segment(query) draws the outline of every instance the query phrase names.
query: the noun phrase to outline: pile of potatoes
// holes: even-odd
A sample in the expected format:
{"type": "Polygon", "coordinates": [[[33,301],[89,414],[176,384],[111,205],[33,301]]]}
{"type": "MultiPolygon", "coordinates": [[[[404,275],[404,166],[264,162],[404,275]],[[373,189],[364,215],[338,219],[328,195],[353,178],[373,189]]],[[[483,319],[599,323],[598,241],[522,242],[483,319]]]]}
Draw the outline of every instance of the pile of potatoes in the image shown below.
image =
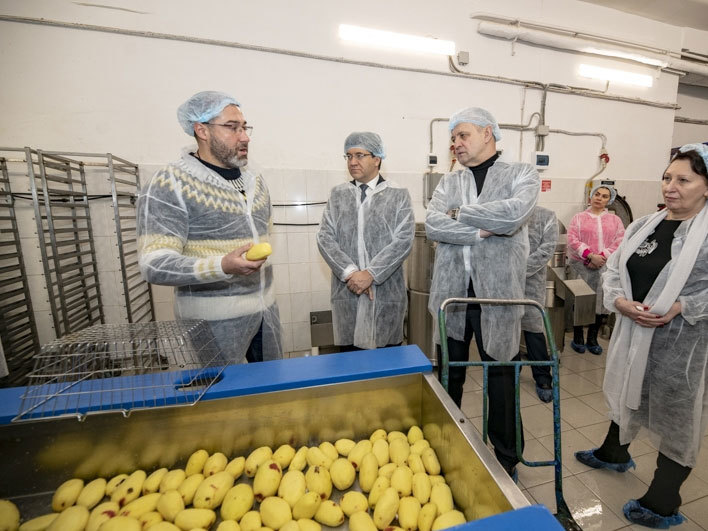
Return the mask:
{"type": "Polygon", "coordinates": [[[144,531],[209,530],[217,520],[217,509],[221,520],[216,531],[321,531],[321,525],[338,528],[347,518],[350,531],[436,531],[464,523],[464,514],[454,509],[452,494],[441,473],[438,458],[418,426],[412,426],[407,433],[379,429],[363,440],[342,439],[296,450],[286,443],[273,451],[268,445],[257,448],[245,458],[241,456],[230,460],[222,453],[210,454],[201,448],[190,456],[184,469],[161,468],[149,474],[142,470],[116,476],[109,480],[99,478],[86,483],[80,479],[71,479],[62,484],[53,495],[52,512],[20,524],[20,514],[15,505],[6,500],[0,500],[0,531],[144,531]],[[342,493],[338,503],[332,500],[333,488],[342,493]],[[236,482],[243,475],[253,480],[236,482]],[[352,489],[358,478],[358,489],[352,489]]]}

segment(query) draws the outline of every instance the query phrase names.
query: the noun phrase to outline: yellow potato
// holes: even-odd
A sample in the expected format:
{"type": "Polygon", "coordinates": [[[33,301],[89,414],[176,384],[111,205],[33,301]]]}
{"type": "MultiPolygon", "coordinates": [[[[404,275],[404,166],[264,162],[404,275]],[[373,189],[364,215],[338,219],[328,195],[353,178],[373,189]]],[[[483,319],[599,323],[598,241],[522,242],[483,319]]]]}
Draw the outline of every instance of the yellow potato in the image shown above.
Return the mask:
{"type": "Polygon", "coordinates": [[[272,254],[272,248],[270,244],[266,242],[253,245],[246,253],[246,259],[252,261],[261,260],[272,254]]]}

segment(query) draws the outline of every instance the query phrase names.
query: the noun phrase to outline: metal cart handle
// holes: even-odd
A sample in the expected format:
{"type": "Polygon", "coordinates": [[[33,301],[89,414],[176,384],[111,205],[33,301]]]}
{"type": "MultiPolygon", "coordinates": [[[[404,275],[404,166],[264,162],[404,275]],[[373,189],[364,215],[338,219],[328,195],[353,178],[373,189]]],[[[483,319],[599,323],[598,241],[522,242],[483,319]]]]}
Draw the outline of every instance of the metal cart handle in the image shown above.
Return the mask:
{"type": "Polygon", "coordinates": [[[581,531],[580,527],[573,518],[563,496],[562,487],[562,471],[559,382],[559,358],[549,318],[543,306],[535,300],[527,299],[461,298],[449,298],[443,301],[438,312],[441,352],[440,380],[444,388],[448,392],[450,367],[483,366],[483,441],[487,443],[487,401],[488,367],[515,367],[515,414],[516,436],[516,452],[520,462],[528,466],[554,466],[555,489],[557,510],[556,517],[566,530],[581,531]],[[505,306],[518,305],[532,306],[541,312],[545,331],[551,353],[550,361],[528,361],[488,362],[484,361],[450,362],[446,328],[445,311],[450,304],[464,304],[497,305],[505,306]],[[529,462],[523,458],[521,446],[520,402],[519,387],[520,370],[524,366],[550,366],[552,373],[554,444],[554,460],[529,462]]]}

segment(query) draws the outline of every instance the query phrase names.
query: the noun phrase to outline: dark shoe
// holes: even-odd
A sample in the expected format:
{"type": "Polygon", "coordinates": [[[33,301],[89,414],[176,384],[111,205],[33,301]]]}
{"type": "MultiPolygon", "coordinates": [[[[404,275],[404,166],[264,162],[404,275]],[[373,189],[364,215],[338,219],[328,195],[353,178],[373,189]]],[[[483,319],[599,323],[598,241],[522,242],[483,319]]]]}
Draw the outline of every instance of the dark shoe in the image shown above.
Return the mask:
{"type": "Polygon", "coordinates": [[[553,398],[552,387],[548,384],[536,384],[536,391],[538,396],[541,401],[546,403],[550,402],[553,398]]]}
{"type": "Polygon", "coordinates": [[[571,340],[570,344],[572,349],[576,352],[579,353],[585,353],[586,349],[586,345],[577,343],[573,340],[571,340]]]}
{"type": "Polygon", "coordinates": [[[509,474],[515,484],[518,484],[518,470],[515,466],[509,474]]]}
{"type": "Polygon", "coordinates": [[[641,506],[637,500],[632,499],[623,506],[623,512],[626,518],[633,523],[641,525],[646,527],[658,529],[668,529],[672,526],[679,525],[687,519],[677,511],[674,515],[662,516],[648,509],[641,506]]]}
{"type": "Polygon", "coordinates": [[[597,469],[607,469],[619,472],[625,472],[631,468],[636,468],[635,462],[630,458],[628,462],[622,463],[611,463],[600,460],[594,454],[595,449],[575,452],[576,459],[587,466],[597,469]]]}

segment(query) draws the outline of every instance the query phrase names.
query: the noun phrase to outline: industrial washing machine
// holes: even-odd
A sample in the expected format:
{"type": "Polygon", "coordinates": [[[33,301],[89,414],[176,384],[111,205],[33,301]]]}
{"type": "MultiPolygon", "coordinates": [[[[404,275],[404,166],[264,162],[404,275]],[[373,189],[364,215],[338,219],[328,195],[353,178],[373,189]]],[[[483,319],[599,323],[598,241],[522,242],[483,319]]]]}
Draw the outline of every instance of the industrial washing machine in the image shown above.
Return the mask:
{"type": "MultiPolygon", "coordinates": [[[[415,345],[324,356],[227,366],[192,405],[149,407],[156,397],[131,404],[126,393],[108,393],[99,402],[80,401],[77,411],[55,409],[51,418],[11,422],[17,415],[27,388],[0,389],[0,445],[3,457],[0,497],[15,501],[25,518],[47,513],[54,488],[71,477],[108,477],[126,470],[182,467],[191,453],[200,447],[229,456],[244,455],[258,446],[288,443],[296,447],[344,437],[356,439],[368,437],[375,429],[404,430],[417,423],[436,452],[457,506],[469,522],[460,527],[466,530],[522,529],[550,531],[561,528],[546,507],[531,505],[481,440],[469,421],[449,398],[433,375],[430,362],[415,345]]],[[[157,375],[162,383],[168,375],[173,383],[172,398],[162,386],[160,403],[176,403],[185,380],[180,370],[157,375]]],[[[103,377],[102,389],[118,388],[116,380],[124,377],[103,377]]]]}

